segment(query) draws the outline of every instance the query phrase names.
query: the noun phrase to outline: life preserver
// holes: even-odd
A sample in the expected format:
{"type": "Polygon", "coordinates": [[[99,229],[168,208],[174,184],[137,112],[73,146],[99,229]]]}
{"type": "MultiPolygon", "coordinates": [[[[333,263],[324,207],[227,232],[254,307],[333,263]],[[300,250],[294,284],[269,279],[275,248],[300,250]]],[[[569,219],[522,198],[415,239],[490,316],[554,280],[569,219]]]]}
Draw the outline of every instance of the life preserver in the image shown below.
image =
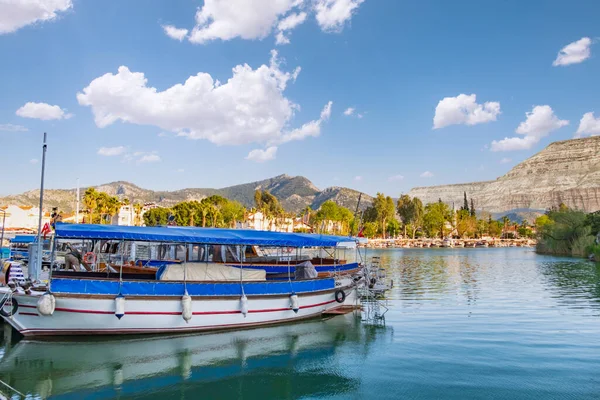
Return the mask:
{"type": "Polygon", "coordinates": [[[340,289],[335,292],[335,298],[336,302],[341,303],[342,303],[345,301],[346,297],[346,295],[344,291],[340,289]]]}
{"type": "Polygon", "coordinates": [[[8,299],[3,302],[0,308],[0,315],[5,316],[3,317],[8,317],[12,316],[16,314],[18,309],[18,303],[16,299],[15,298],[11,298],[11,300],[12,308],[10,313],[5,310],[5,304],[8,299]]]}
{"type": "Polygon", "coordinates": [[[86,264],[95,264],[96,262],[96,254],[92,252],[88,252],[84,255],[83,260],[86,264]]]}

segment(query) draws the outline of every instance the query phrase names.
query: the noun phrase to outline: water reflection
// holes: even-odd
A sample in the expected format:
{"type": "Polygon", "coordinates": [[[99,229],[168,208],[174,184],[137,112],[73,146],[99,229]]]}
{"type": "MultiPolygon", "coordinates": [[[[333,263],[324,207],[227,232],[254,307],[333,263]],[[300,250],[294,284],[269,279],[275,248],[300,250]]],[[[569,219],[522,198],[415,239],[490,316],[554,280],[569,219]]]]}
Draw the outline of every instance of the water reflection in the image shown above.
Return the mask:
{"type": "Polygon", "coordinates": [[[406,305],[419,304],[425,301],[443,298],[450,293],[458,292],[465,297],[468,304],[474,304],[477,300],[479,289],[479,279],[480,265],[478,261],[480,254],[476,254],[472,251],[440,250],[432,250],[426,251],[418,250],[382,251],[378,254],[381,258],[381,264],[393,278],[396,286],[394,296],[405,301],[406,305]]]}
{"type": "Polygon", "coordinates": [[[551,292],[553,297],[560,305],[575,308],[585,308],[592,307],[596,312],[600,310],[600,264],[590,262],[585,260],[569,259],[564,259],[560,261],[552,259],[540,263],[539,268],[540,272],[544,278],[547,288],[551,292]]]}
{"type": "Polygon", "coordinates": [[[185,336],[66,342],[57,341],[49,342],[22,340],[11,347],[11,343],[5,343],[5,351],[0,362],[0,375],[3,380],[21,392],[43,398],[69,399],[74,398],[106,399],[119,398],[176,398],[180,399],[213,398],[283,398],[316,397],[353,392],[359,385],[359,379],[346,374],[336,357],[336,351],[340,346],[357,345],[364,357],[368,356],[368,345],[387,330],[363,327],[352,314],[327,320],[236,332],[185,336]]]}

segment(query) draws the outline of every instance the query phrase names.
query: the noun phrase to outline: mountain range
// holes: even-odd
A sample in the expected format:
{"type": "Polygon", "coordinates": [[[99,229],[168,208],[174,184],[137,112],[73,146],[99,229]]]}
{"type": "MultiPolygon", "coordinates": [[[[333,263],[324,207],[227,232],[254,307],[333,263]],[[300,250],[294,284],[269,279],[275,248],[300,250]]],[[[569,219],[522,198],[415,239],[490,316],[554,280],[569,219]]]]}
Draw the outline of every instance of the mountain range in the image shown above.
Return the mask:
{"type": "MultiPolygon", "coordinates": [[[[141,188],[129,182],[120,181],[94,186],[95,189],[120,198],[128,198],[131,202],[154,203],[165,207],[169,207],[183,201],[198,200],[213,195],[219,195],[229,199],[238,201],[248,208],[254,206],[254,193],[256,189],[267,190],[278,198],[285,209],[291,212],[297,213],[308,206],[316,210],[324,201],[331,200],[352,210],[356,208],[360,192],[352,189],[340,187],[332,187],[321,190],[305,177],[297,176],[280,175],[269,179],[217,189],[209,188],[190,188],[173,191],[157,191],[141,188]]],[[[75,210],[76,189],[49,189],[44,191],[44,200],[46,208],[57,207],[64,212],[71,212],[75,210]]],[[[10,204],[32,206],[39,204],[39,190],[33,190],[17,195],[13,195],[0,198],[0,204],[10,204]]],[[[361,200],[361,209],[365,208],[372,203],[372,197],[363,193],[361,200]]],[[[86,188],[81,188],[82,195],[86,188]]]]}
{"type": "MultiPolygon", "coordinates": [[[[600,136],[554,142],[538,153],[512,168],[508,173],[492,181],[477,182],[414,188],[409,192],[410,196],[419,197],[424,204],[441,200],[457,207],[462,206],[464,193],[474,200],[476,210],[491,212],[494,216],[513,215],[516,220],[521,216],[530,216],[562,203],[570,207],[590,212],[600,210],[600,136]]],[[[133,202],[152,203],[167,207],[182,201],[197,200],[215,194],[240,202],[247,207],[253,207],[255,189],[268,190],[279,199],[286,210],[297,213],[308,206],[316,210],[325,200],[331,200],[354,211],[361,192],[345,187],[332,187],[321,190],[305,177],[280,175],[269,179],[217,189],[209,188],[190,188],[173,191],[155,191],[138,187],[132,183],[121,181],[95,186],[96,190],[127,199],[133,202]]],[[[75,209],[75,189],[45,190],[45,203],[47,207],[57,207],[66,213],[75,209]]],[[[12,204],[34,206],[39,203],[39,190],[32,191],[0,198],[0,205],[12,204]]],[[[372,204],[372,197],[362,192],[361,210],[372,204]]]]}

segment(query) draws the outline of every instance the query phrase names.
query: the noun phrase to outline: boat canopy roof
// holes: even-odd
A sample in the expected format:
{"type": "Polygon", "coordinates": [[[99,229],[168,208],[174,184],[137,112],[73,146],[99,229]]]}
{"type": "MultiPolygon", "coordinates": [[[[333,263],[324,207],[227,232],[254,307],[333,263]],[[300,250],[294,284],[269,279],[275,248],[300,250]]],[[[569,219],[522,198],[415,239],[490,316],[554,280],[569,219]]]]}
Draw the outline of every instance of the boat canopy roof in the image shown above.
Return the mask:
{"type": "Polygon", "coordinates": [[[235,229],[184,227],[148,227],[57,223],[55,233],[57,239],[94,239],[117,240],[131,240],[156,242],[233,245],[254,245],[288,247],[352,247],[356,244],[355,239],[349,237],[298,233],[288,233],[235,229]]]}
{"type": "Polygon", "coordinates": [[[36,241],[36,236],[32,235],[16,235],[14,238],[10,239],[10,242],[13,243],[25,244],[26,243],[32,243],[36,241]]]}

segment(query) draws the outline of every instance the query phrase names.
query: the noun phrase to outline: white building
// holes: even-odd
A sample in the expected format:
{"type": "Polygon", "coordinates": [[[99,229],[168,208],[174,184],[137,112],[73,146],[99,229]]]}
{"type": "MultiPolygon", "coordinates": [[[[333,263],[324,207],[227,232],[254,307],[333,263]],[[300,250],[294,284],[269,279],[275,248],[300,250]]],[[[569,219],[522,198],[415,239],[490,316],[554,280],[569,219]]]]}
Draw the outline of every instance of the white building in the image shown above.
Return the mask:
{"type": "Polygon", "coordinates": [[[153,203],[145,203],[142,208],[139,216],[138,216],[136,214],[135,208],[133,204],[123,205],[120,208],[119,213],[114,216],[110,224],[117,225],[125,226],[144,225],[143,216],[148,210],[158,207],[153,203]],[[138,217],[139,217],[139,223],[138,221],[138,217]]]}
{"type": "MultiPolygon", "coordinates": [[[[13,230],[18,229],[29,229],[37,231],[38,227],[40,211],[38,207],[9,205],[10,206],[0,206],[0,210],[5,211],[0,213],[0,223],[1,225],[5,212],[5,229],[13,230]]],[[[42,225],[50,221],[50,213],[44,211],[42,218],[42,225]]]]}

